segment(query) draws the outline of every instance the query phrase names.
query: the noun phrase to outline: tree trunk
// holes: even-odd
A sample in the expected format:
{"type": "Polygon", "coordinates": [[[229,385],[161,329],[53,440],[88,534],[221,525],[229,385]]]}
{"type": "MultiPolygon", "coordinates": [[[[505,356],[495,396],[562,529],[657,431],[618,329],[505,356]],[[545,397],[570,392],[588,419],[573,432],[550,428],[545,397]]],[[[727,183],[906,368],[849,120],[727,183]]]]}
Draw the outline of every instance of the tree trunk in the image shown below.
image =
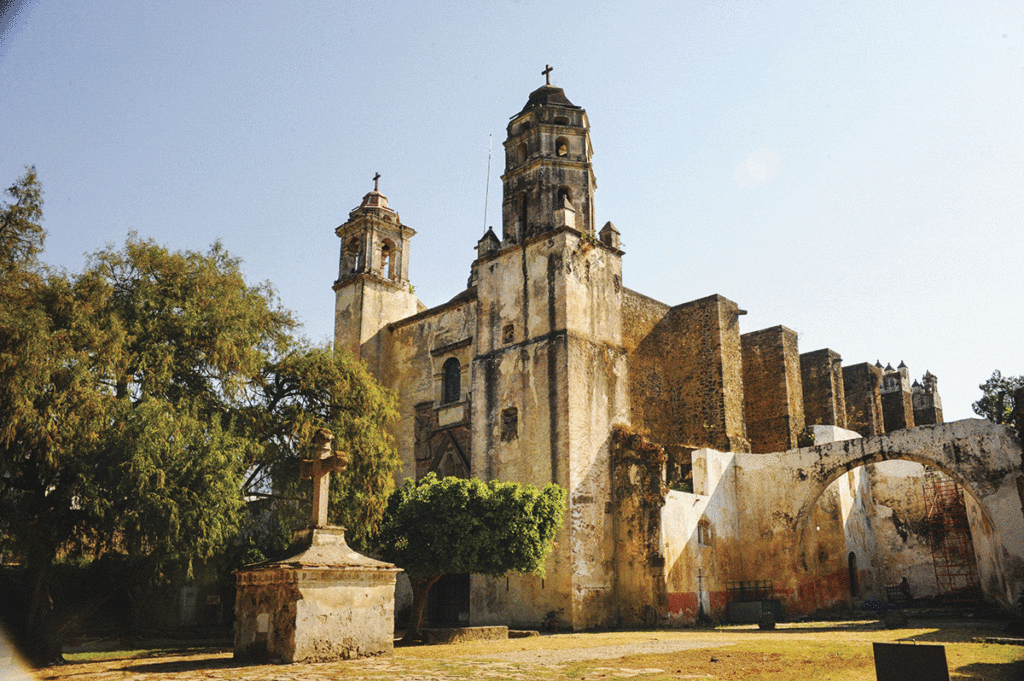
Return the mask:
{"type": "Polygon", "coordinates": [[[49,563],[44,559],[30,557],[27,577],[33,593],[29,598],[28,611],[22,636],[23,652],[34,666],[40,667],[63,663],[63,643],[61,635],[61,628],[47,584],[49,563]]]}
{"type": "Polygon", "coordinates": [[[439,574],[420,579],[410,579],[413,595],[412,611],[410,615],[409,623],[402,641],[406,643],[417,641],[420,636],[420,629],[422,625],[423,614],[430,588],[443,576],[439,574]]]}

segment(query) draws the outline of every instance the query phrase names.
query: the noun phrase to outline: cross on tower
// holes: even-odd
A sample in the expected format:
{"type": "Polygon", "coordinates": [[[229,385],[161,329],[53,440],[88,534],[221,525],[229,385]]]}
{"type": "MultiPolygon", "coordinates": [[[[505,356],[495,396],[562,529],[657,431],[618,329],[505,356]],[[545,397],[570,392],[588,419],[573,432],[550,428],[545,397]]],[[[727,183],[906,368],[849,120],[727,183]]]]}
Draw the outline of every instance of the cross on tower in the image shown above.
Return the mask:
{"type": "Polygon", "coordinates": [[[553,68],[546,64],[546,68],[541,72],[546,78],[546,85],[550,85],[550,72],[553,71],[553,68]]]}
{"type": "Polygon", "coordinates": [[[329,494],[329,473],[333,471],[341,472],[345,470],[348,462],[347,455],[340,452],[335,455],[331,455],[332,432],[325,428],[319,429],[313,439],[315,450],[313,460],[302,460],[300,468],[300,478],[313,480],[313,495],[311,519],[311,528],[322,528],[327,527],[328,504],[329,494]]]}
{"type": "Polygon", "coordinates": [[[374,187],[374,192],[378,191],[378,182],[381,176],[380,175],[378,171],[373,178],[375,186],[374,187]]]}

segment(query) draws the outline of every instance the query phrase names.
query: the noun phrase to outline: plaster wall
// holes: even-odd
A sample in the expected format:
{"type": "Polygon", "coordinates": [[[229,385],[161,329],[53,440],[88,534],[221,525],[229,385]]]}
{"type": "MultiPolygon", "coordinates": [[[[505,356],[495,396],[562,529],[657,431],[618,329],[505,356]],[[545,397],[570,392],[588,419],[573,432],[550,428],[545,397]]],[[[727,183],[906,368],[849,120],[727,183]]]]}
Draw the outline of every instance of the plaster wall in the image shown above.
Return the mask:
{"type": "Polygon", "coordinates": [[[666,578],[667,616],[670,622],[683,623],[697,621],[703,617],[723,620],[726,609],[726,582],[731,579],[731,567],[738,559],[739,535],[738,518],[736,514],[734,454],[701,448],[692,454],[694,494],[669,490],[662,514],[662,536],[666,578]]]}

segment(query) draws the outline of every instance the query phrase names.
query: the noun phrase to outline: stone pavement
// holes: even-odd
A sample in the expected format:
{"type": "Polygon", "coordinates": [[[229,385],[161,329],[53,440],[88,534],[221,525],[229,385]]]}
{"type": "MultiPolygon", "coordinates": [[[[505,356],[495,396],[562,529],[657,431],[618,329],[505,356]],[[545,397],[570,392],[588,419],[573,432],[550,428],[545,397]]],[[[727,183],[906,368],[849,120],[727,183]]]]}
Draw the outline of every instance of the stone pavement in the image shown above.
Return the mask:
{"type": "MultiPolygon", "coordinates": [[[[526,680],[561,675],[572,663],[584,660],[616,660],[628,655],[668,653],[697,648],[712,648],[730,645],[733,641],[718,636],[711,640],[654,632],[647,634],[582,636],[570,634],[544,637],[537,643],[524,645],[522,639],[444,646],[397,648],[395,657],[362,659],[319,664],[265,665],[237,664],[229,650],[211,652],[73,664],[39,670],[33,674],[37,681],[146,681],[173,677],[175,681],[237,681],[324,681],[331,679],[378,681],[452,681],[468,678],[526,680]]],[[[594,669],[618,678],[628,678],[664,670],[632,667],[622,661],[594,669]]]]}

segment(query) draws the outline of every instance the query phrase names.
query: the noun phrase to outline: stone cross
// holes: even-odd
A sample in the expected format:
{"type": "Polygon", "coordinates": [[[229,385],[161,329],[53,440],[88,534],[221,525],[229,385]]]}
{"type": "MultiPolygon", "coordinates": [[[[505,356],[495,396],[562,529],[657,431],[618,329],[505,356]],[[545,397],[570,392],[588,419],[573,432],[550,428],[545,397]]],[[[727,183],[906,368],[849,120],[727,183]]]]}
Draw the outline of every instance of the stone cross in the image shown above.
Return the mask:
{"type": "Polygon", "coordinates": [[[374,191],[378,191],[378,181],[381,177],[379,173],[380,172],[376,173],[373,179],[375,184],[374,191]]]}
{"type": "Polygon", "coordinates": [[[333,471],[340,472],[344,471],[348,462],[347,456],[340,452],[335,455],[331,454],[333,434],[330,430],[323,428],[318,430],[313,439],[313,443],[315,450],[313,460],[301,460],[300,475],[302,479],[313,479],[313,495],[311,521],[313,528],[323,528],[327,526],[329,491],[329,473],[333,471]]]}
{"type": "Polygon", "coordinates": [[[546,68],[541,72],[546,78],[546,85],[550,85],[550,72],[554,69],[546,64],[546,68]]]}

